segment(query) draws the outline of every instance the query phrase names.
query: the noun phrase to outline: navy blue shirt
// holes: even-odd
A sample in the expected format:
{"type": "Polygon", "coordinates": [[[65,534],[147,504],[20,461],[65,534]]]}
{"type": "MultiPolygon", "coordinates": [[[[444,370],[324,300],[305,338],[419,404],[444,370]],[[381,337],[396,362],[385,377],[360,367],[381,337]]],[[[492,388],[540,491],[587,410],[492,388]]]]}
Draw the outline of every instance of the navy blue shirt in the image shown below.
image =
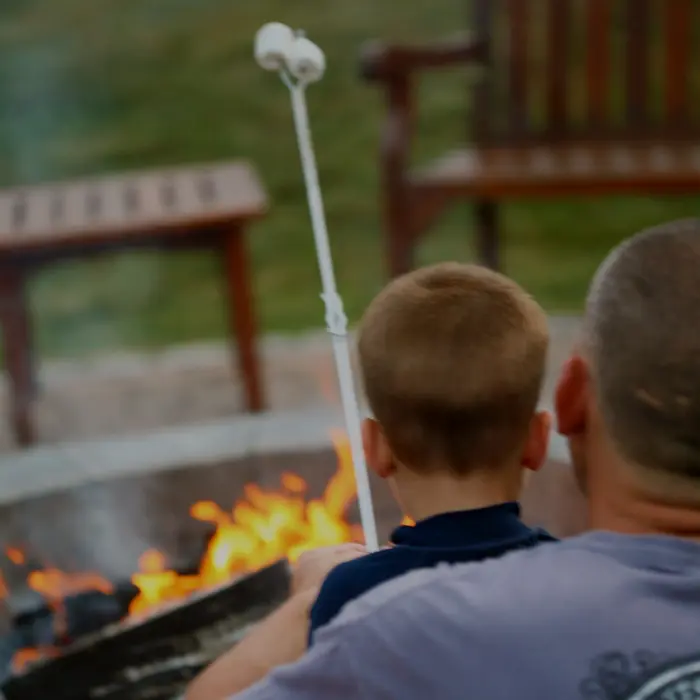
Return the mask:
{"type": "Polygon", "coordinates": [[[500,556],[512,550],[525,548],[556,539],[543,530],[530,528],[521,521],[519,504],[514,501],[485,508],[444,513],[420,521],[413,526],[399,526],[390,537],[393,546],[341,564],[332,570],[325,580],[310,613],[310,642],[315,631],[329,622],[337,615],[345,604],[380,584],[415,569],[433,567],[440,563],[476,562],[500,556]]]}

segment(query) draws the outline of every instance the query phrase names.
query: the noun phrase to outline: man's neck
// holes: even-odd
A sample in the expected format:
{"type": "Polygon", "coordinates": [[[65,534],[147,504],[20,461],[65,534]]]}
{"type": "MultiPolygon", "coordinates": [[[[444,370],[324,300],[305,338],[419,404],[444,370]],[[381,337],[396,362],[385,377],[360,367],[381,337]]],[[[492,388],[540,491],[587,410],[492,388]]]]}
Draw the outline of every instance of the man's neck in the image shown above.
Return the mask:
{"type": "Polygon", "coordinates": [[[591,515],[591,525],[593,529],[601,529],[625,534],[648,535],[665,535],[700,541],[700,511],[687,509],[680,511],[677,507],[648,504],[636,504],[634,513],[619,511],[601,513],[592,508],[591,515]]]}
{"type": "Polygon", "coordinates": [[[677,497],[672,492],[659,489],[635,478],[634,471],[628,470],[611,470],[603,482],[596,485],[589,493],[590,526],[594,529],[601,529],[629,534],[667,535],[700,541],[700,502],[690,498],[684,498],[679,490],[677,497]]]}
{"type": "Polygon", "coordinates": [[[517,470],[511,473],[493,475],[476,472],[461,478],[446,473],[434,473],[427,476],[418,475],[414,473],[397,475],[395,483],[401,505],[414,520],[420,520],[442,513],[463,510],[479,509],[519,499],[523,479],[517,470]]]}

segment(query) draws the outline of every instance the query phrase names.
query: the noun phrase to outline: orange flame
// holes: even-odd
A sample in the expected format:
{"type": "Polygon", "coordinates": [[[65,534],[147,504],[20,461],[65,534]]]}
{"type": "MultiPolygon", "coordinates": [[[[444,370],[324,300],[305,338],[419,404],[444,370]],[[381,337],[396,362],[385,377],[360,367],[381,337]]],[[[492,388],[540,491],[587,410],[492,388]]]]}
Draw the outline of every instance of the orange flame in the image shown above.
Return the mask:
{"type": "Polygon", "coordinates": [[[55,603],[59,604],[67,597],[84,591],[95,590],[108,594],[113,592],[113,587],[111,583],[98,574],[89,572],[69,574],[54,568],[30,572],[27,580],[30,587],[42,595],[49,604],[55,603]]]}
{"type": "Polygon", "coordinates": [[[130,605],[129,614],[142,613],[160,605],[183,599],[196,590],[220,584],[236,575],[261,568],[285,556],[292,562],[305,550],[361,538],[361,529],[346,522],[343,515],[356,496],[353,467],[349,447],[343,435],[333,434],[333,440],[338,459],[338,470],[329,482],[322,498],[308,502],[303,498],[308,486],[299,475],[288,473],[282,475],[282,492],[267,492],[254,483],[244,488],[244,497],[228,513],[211,501],[198,501],[191,507],[190,514],[194,519],[210,523],[216,527],[196,575],[185,576],[167,568],[164,556],[156,551],[146,552],[139,561],[139,571],[131,577],[140,592],[130,605]]]}
{"type": "Polygon", "coordinates": [[[54,647],[40,647],[36,648],[29,648],[21,649],[14,654],[12,661],[12,669],[13,673],[18,674],[25,670],[29,666],[33,663],[39,660],[55,657],[59,655],[59,650],[54,647]]]}
{"type": "Polygon", "coordinates": [[[10,561],[16,565],[21,565],[25,563],[26,559],[24,553],[20,550],[16,548],[12,547],[7,547],[5,552],[10,561]]]}
{"type": "MultiPolygon", "coordinates": [[[[294,562],[305,550],[363,539],[360,526],[349,524],[345,518],[346,509],[356,499],[356,487],[349,443],[343,433],[333,433],[332,438],[338,461],[338,469],[328,483],[322,498],[306,501],[307,484],[300,475],[289,473],[282,474],[280,491],[268,491],[249,483],[244,489],[244,497],[228,512],[211,501],[198,501],[190,507],[191,518],[214,525],[214,531],[196,574],[184,575],[168,568],[165,556],[156,550],[148,550],[139,558],[138,571],[130,578],[140,592],[129,607],[129,616],[140,616],[162,606],[183,600],[195,591],[223,583],[234,577],[263,567],[285,557],[294,562]]],[[[29,574],[28,584],[41,594],[55,611],[62,613],[61,605],[66,596],[89,590],[112,591],[112,585],[96,573],[67,574],[52,567],[29,574]]],[[[13,662],[15,669],[47,654],[46,650],[25,649],[17,654],[13,662]]],[[[18,549],[7,549],[7,557],[16,564],[25,562],[24,554],[18,549]]],[[[402,524],[414,524],[406,517],[402,524]]],[[[61,625],[60,613],[56,624],[61,625]]]]}

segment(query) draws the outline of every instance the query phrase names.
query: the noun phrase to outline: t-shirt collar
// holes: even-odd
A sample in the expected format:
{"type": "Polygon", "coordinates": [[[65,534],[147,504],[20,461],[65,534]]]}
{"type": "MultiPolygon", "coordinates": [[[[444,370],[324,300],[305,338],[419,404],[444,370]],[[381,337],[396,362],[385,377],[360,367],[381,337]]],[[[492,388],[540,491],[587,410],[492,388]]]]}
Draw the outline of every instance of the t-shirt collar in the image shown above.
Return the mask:
{"type": "Polygon", "coordinates": [[[484,544],[485,540],[511,539],[527,536],[531,531],[520,519],[520,505],[516,502],[509,502],[483,508],[442,513],[417,522],[414,526],[403,525],[395,529],[390,537],[392,544],[418,547],[466,547],[484,544]]]}

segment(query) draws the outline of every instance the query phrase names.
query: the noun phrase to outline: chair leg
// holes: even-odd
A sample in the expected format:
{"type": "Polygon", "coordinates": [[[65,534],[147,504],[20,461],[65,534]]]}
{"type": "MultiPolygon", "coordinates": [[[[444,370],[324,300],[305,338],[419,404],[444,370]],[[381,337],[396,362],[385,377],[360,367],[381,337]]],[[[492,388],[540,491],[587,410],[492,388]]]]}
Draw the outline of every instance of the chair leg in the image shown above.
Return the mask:
{"type": "Polygon", "coordinates": [[[411,199],[410,194],[402,183],[395,181],[385,187],[386,192],[384,218],[386,254],[387,258],[387,269],[390,279],[413,270],[414,265],[414,252],[415,246],[411,218],[411,199]]]}
{"type": "Polygon", "coordinates": [[[478,201],[475,206],[476,240],[477,256],[480,263],[494,270],[500,270],[500,245],[498,225],[498,204],[493,201],[478,201]]]}
{"type": "Polygon", "coordinates": [[[245,388],[247,409],[252,412],[264,411],[264,400],[257,347],[257,329],[253,305],[253,297],[250,281],[249,266],[243,227],[236,227],[225,236],[222,254],[227,295],[230,330],[236,339],[238,366],[245,388]]]}
{"type": "Polygon", "coordinates": [[[25,447],[34,443],[36,438],[32,415],[32,400],[36,392],[31,327],[25,284],[25,276],[21,270],[4,267],[0,271],[0,323],[2,327],[5,365],[9,380],[10,404],[11,418],[15,439],[18,445],[25,447]]]}
{"type": "Polygon", "coordinates": [[[403,227],[398,226],[388,230],[387,250],[388,260],[388,272],[391,279],[406,273],[412,270],[414,266],[414,246],[412,242],[408,240],[403,231],[403,227]]]}

